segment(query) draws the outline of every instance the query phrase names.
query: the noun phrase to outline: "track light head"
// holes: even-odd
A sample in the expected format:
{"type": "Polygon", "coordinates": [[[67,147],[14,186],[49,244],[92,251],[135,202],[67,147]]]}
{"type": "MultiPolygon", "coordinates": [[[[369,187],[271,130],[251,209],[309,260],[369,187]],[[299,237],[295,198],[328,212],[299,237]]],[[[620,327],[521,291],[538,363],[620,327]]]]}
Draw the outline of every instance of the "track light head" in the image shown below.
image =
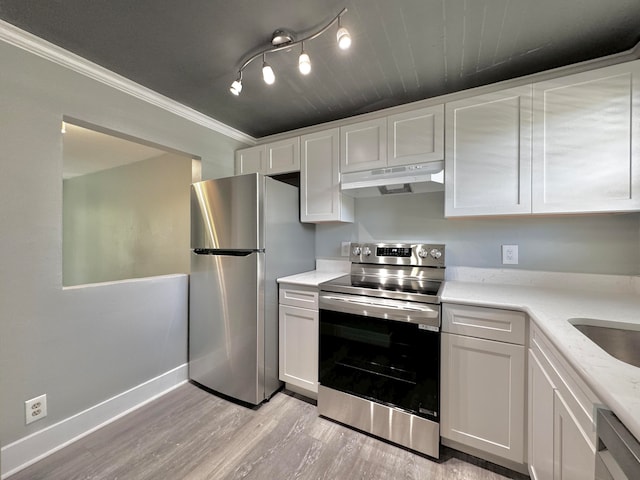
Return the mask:
{"type": "Polygon", "coordinates": [[[242,89],[242,71],[240,71],[236,80],[232,83],[230,87],[230,91],[233,95],[237,96],[241,93],[242,89]]]}
{"type": "Polygon", "coordinates": [[[345,50],[349,49],[351,42],[351,38],[349,33],[347,29],[341,25],[341,20],[342,16],[340,14],[338,17],[338,29],[336,37],[338,45],[340,49],[345,50]]]}
{"type": "Polygon", "coordinates": [[[275,76],[274,72],[272,68],[268,63],[264,62],[263,63],[262,71],[263,75],[263,79],[266,84],[271,85],[275,82],[275,76]]]}
{"type": "Polygon", "coordinates": [[[350,35],[348,31],[345,27],[339,27],[337,34],[337,42],[340,49],[345,50],[349,49],[351,43],[351,39],[350,35]]]}
{"type": "Polygon", "coordinates": [[[233,95],[237,96],[241,93],[242,89],[242,79],[241,75],[231,84],[230,91],[233,95]]]}
{"type": "Polygon", "coordinates": [[[302,50],[300,55],[298,64],[300,73],[304,75],[308,75],[311,70],[311,63],[309,55],[305,52],[304,48],[304,44],[302,44],[302,50]]]}
{"type": "Polygon", "coordinates": [[[304,75],[306,75],[310,73],[311,69],[311,64],[309,56],[304,52],[300,55],[299,60],[299,71],[304,75]]]}

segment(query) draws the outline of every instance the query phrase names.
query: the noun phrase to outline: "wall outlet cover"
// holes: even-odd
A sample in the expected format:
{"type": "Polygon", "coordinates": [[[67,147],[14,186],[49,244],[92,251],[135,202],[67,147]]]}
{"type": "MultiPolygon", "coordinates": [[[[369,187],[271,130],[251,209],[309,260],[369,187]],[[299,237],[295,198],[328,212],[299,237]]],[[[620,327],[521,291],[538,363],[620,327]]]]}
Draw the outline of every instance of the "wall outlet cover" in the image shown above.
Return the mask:
{"type": "Polygon", "coordinates": [[[25,421],[27,425],[42,418],[46,417],[47,413],[47,403],[46,394],[44,394],[29,400],[25,401],[25,421]]]}
{"type": "Polygon", "coordinates": [[[342,241],[344,242],[341,242],[341,256],[343,256],[348,257],[350,254],[350,242],[346,241],[342,241]]]}
{"type": "Polygon", "coordinates": [[[502,245],[502,264],[506,264],[517,265],[519,260],[518,257],[518,245],[502,245]]]}

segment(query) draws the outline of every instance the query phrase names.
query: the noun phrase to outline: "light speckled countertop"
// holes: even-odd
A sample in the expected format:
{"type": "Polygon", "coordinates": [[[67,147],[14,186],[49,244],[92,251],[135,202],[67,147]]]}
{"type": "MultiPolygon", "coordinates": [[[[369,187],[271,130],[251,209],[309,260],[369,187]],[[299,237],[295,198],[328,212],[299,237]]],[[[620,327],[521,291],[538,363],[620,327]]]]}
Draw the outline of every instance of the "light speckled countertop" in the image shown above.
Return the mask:
{"type": "Polygon", "coordinates": [[[613,411],[636,437],[640,440],[640,368],[622,362],[606,353],[569,323],[571,318],[585,318],[631,324],[640,329],[640,277],[498,270],[455,268],[447,271],[447,280],[441,296],[442,302],[457,303],[525,311],[549,338],[575,370],[605,405],[613,411]]]}
{"type": "Polygon", "coordinates": [[[316,270],[301,273],[279,278],[277,280],[278,283],[284,283],[303,286],[317,287],[319,283],[333,279],[349,273],[350,269],[350,262],[347,260],[321,259],[316,259],[316,270]]]}

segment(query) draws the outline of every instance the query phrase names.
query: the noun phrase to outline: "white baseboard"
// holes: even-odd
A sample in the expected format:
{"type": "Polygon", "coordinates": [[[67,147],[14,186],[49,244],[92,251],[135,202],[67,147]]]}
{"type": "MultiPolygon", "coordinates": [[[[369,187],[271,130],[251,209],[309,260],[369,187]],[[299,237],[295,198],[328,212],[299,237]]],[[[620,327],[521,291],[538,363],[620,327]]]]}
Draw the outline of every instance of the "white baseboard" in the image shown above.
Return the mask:
{"type": "Polygon", "coordinates": [[[3,447],[0,452],[2,472],[0,474],[2,480],[60,449],[123,416],[187,382],[188,378],[188,366],[186,363],[77,414],[3,447]]]}

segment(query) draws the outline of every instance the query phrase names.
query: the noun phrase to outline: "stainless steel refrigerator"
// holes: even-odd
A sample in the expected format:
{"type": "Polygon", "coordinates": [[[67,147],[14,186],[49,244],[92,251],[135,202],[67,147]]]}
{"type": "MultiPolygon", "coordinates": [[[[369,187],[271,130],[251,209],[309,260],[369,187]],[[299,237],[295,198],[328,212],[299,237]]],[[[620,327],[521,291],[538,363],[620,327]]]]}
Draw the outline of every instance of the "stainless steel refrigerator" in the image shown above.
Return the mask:
{"type": "Polygon", "coordinates": [[[194,183],[191,192],[191,257],[189,327],[189,378],[210,389],[241,401],[255,405],[270,397],[281,385],[278,376],[278,291],[276,279],[282,276],[313,270],[315,262],[315,227],[299,222],[299,193],[296,187],[256,173],[194,183]]]}

